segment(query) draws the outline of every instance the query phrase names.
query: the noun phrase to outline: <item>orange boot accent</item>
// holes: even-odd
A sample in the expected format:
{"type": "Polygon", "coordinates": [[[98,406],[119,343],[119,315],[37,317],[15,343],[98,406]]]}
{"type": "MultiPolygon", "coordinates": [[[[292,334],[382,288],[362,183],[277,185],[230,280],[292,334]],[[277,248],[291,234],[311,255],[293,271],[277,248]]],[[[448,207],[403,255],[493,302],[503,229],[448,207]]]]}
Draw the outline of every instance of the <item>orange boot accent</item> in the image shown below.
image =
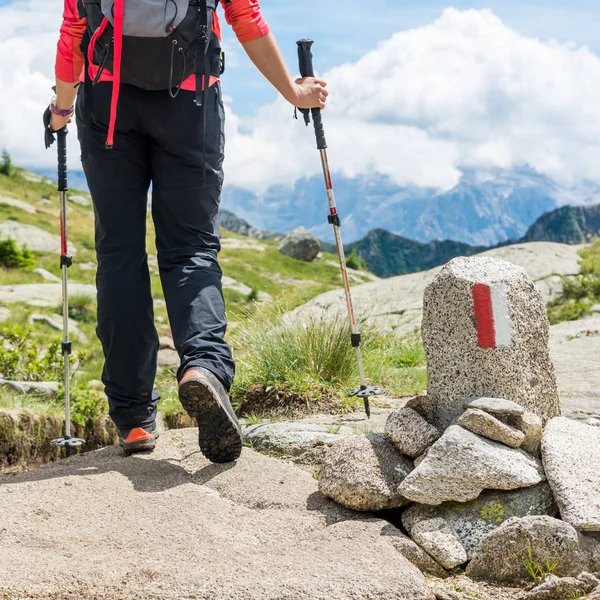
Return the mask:
{"type": "Polygon", "coordinates": [[[150,433],[146,431],[142,428],[135,428],[131,430],[128,436],[124,441],[125,444],[133,443],[142,441],[151,440],[155,438],[154,434],[150,433]]]}

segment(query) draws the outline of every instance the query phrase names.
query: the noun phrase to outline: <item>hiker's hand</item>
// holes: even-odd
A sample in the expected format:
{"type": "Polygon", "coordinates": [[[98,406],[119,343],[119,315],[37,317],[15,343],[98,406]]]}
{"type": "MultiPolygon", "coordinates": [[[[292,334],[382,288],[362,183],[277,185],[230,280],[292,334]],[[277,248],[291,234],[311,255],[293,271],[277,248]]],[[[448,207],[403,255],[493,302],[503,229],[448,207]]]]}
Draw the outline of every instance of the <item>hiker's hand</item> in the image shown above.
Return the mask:
{"type": "Polygon", "coordinates": [[[297,98],[293,103],[297,108],[306,109],[317,108],[324,109],[329,91],[326,90],[327,82],[324,80],[311,77],[297,78],[295,81],[297,92],[297,98]]]}
{"type": "Polygon", "coordinates": [[[70,116],[66,117],[62,117],[51,113],[50,125],[52,132],[56,132],[60,130],[68,124],[72,122],[72,117],[70,116]]]}

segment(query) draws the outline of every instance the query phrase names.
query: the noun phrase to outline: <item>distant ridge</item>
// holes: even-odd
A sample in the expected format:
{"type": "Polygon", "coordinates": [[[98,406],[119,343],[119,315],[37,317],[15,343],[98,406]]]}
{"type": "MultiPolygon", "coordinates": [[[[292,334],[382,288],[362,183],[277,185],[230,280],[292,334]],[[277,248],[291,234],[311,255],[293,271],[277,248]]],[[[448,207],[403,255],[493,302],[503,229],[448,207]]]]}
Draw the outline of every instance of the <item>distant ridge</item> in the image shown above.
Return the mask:
{"type": "Polygon", "coordinates": [[[600,204],[591,206],[565,206],[550,212],[545,213],[537,219],[520,240],[521,242],[548,241],[570,244],[585,243],[596,237],[600,237],[600,204]]]}

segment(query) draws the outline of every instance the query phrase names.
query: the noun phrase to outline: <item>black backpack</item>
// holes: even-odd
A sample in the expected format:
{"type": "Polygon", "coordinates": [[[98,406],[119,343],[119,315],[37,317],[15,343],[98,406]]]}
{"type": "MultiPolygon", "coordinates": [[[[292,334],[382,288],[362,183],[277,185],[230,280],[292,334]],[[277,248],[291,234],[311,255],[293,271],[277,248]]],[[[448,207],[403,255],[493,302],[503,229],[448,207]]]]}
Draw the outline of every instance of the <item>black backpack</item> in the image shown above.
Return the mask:
{"type": "Polygon", "coordinates": [[[88,67],[91,62],[100,68],[94,82],[85,82],[93,86],[105,68],[115,75],[115,57],[120,63],[120,81],[148,90],[167,90],[174,97],[178,94],[180,84],[192,74],[196,73],[196,104],[202,105],[203,76],[206,89],[210,75],[218,76],[224,71],[224,57],[217,37],[212,31],[213,17],[219,0],[78,0],[79,15],[87,20],[87,32],[81,46],[86,60],[85,77],[89,79],[88,67]],[[122,36],[118,35],[120,14],[121,18],[122,36]]]}

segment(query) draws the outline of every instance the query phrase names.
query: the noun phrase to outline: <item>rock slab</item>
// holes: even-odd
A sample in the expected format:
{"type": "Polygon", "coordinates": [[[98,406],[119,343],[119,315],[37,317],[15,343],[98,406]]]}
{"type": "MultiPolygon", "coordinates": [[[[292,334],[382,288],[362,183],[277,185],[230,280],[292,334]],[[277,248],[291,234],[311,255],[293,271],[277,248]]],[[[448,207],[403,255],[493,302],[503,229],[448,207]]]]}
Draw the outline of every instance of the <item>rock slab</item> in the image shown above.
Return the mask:
{"type": "Polygon", "coordinates": [[[467,553],[456,533],[449,526],[443,518],[433,518],[420,521],[413,526],[411,534],[413,540],[442,566],[447,569],[451,569],[466,562],[467,562],[467,553]]]}
{"type": "Polygon", "coordinates": [[[244,431],[244,441],[254,449],[263,452],[271,452],[290,457],[301,457],[304,462],[321,462],[329,448],[352,432],[347,427],[334,433],[332,429],[324,425],[301,422],[291,421],[260,424],[249,426],[244,431]]]}
{"type": "Polygon", "coordinates": [[[384,531],[384,535],[401,554],[422,572],[436,577],[443,578],[448,575],[445,569],[439,564],[417,544],[410,538],[406,536],[390,524],[384,531]]]}
{"type": "Polygon", "coordinates": [[[545,427],[542,442],[542,458],[549,484],[552,488],[559,507],[562,519],[582,531],[600,531],[600,429],[591,425],[562,417],[558,417],[550,421],[545,427]]]}
{"type": "Polygon", "coordinates": [[[459,538],[467,553],[469,559],[480,546],[485,536],[511,518],[538,515],[556,516],[558,512],[550,487],[545,482],[535,486],[511,491],[484,491],[476,500],[466,503],[447,502],[436,507],[416,504],[406,509],[402,515],[402,524],[410,535],[414,525],[424,520],[435,518],[442,518],[459,538]]]}
{"type": "Polygon", "coordinates": [[[547,564],[556,564],[554,575],[578,577],[583,571],[589,571],[593,559],[590,540],[586,539],[571,526],[563,521],[546,516],[530,516],[522,518],[511,518],[484,538],[481,548],[475,553],[466,570],[468,576],[506,584],[517,584],[530,580],[526,564],[539,565],[545,570],[547,564]]]}
{"type": "Polygon", "coordinates": [[[534,589],[519,596],[517,600],[538,600],[579,599],[583,600],[586,595],[594,590],[600,584],[600,580],[590,573],[584,572],[577,577],[569,577],[561,578],[551,575],[541,584],[535,587],[534,589]]]}
{"type": "Polygon", "coordinates": [[[523,407],[514,402],[500,398],[493,398],[482,397],[471,399],[463,404],[464,409],[472,408],[481,410],[494,415],[511,415],[518,416],[524,413],[523,407]]]}
{"type": "Polygon", "coordinates": [[[415,458],[420,455],[439,438],[441,434],[435,427],[431,425],[417,412],[411,408],[404,407],[391,413],[386,421],[385,432],[395,444],[401,453],[412,458],[415,458]]]}
{"type": "Polygon", "coordinates": [[[370,434],[363,436],[349,436],[335,444],[325,456],[319,475],[319,489],[321,493],[345,507],[361,511],[369,511],[400,507],[408,503],[399,491],[399,486],[413,467],[412,461],[401,454],[391,440],[383,434],[370,434]]]}
{"type": "Polygon", "coordinates": [[[424,504],[436,505],[448,501],[466,502],[477,498],[484,489],[500,489],[507,490],[531,486],[541,482],[545,479],[541,463],[521,450],[510,448],[502,444],[481,437],[456,424],[447,429],[440,439],[430,448],[426,456],[401,484],[399,493],[410,500],[424,504]]]}
{"type": "Polygon", "coordinates": [[[382,533],[389,523],[375,518],[366,519],[323,498],[317,491],[317,482],[305,471],[289,463],[255,453],[246,447],[236,464],[218,465],[210,463],[199,454],[195,428],[162,433],[156,451],[149,455],[123,458],[121,448],[113,447],[72,457],[36,471],[0,476],[0,567],[2,591],[10,590],[8,597],[46,597],[101,598],[105,600],[139,600],[141,588],[154,600],[193,598],[197,600],[316,600],[433,600],[420,572],[399,553],[382,533]],[[145,552],[131,551],[143,546],[145,552]]]}
{"type": "Polygon", "coordinates": [[[492,440],[497,441],[512,448],[516,448],[520,447],[525,437],[523,432],[514,429],[497,419],[491,414],[475,408],[468,408],[460,417],[457,424],[464,427],[472,432],[492,440]]]}
{"type": "Polygon", "coordinates": [[[539,415],[545,421],[559,414],[559,399],[554,368],[549,355],[549,323],[543,298],[523,269],[507,262],[485,257],[460,257],[449,262],[427,287],[424,294],[422,336],[427,357],[428,375],[428,393],[434,408],[434,424],[444,430],[462,411],[462,406],[466,399],[477,397],[506,398],[539,415]]]}

